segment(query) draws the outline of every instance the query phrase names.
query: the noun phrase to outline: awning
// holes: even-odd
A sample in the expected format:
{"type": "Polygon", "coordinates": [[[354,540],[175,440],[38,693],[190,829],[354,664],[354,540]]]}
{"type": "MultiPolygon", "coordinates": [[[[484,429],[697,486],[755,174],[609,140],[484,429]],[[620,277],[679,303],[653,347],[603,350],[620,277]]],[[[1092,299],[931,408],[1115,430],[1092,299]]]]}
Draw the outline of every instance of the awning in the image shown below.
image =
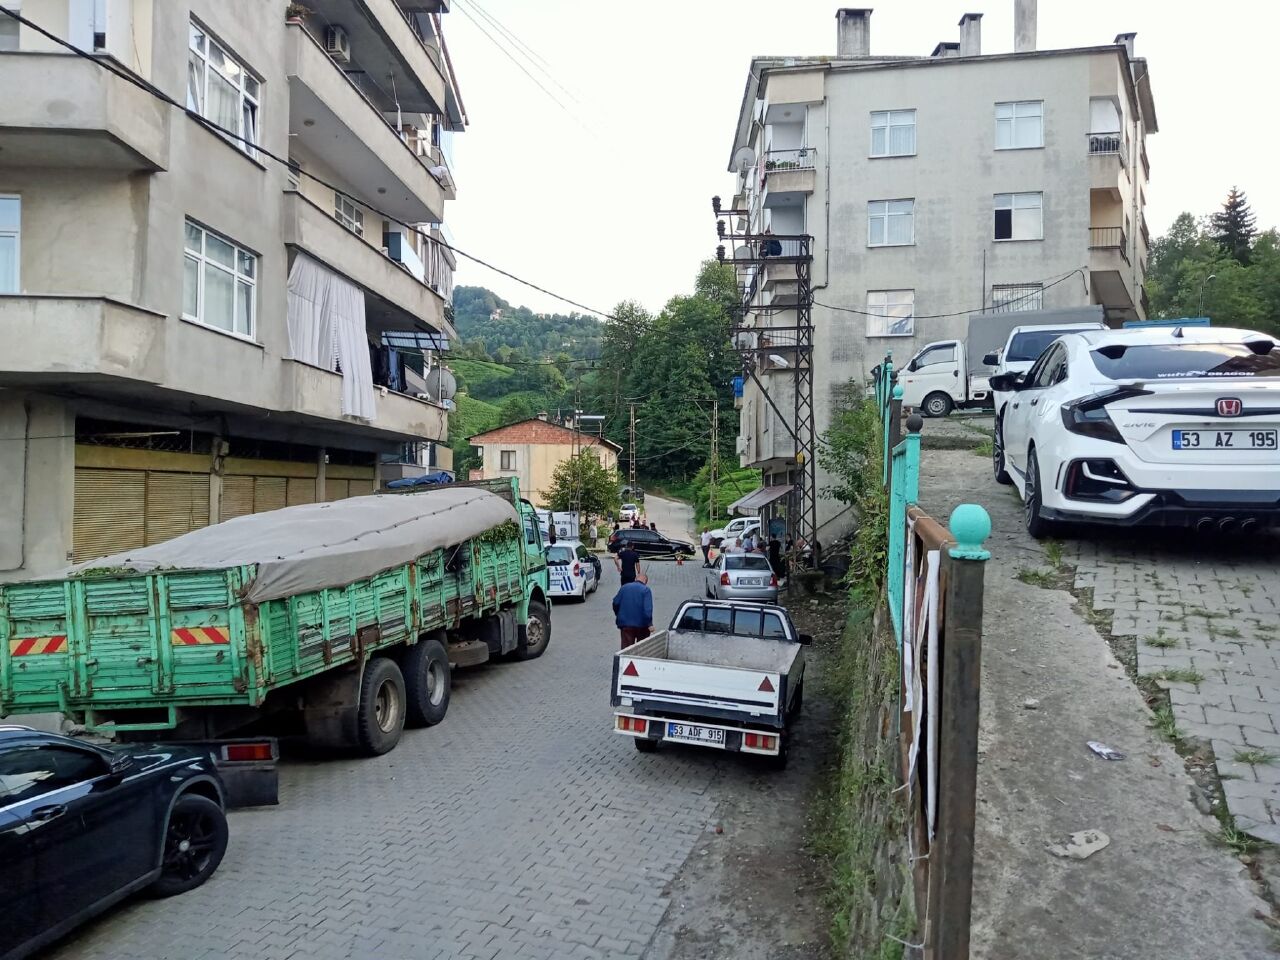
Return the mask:
{"type": "Polygon", "coordinates": [[[795,489],[794,485],[786,484],[760,488],[735,501],[728,506],[729,513],[748,514],[755,514],[762,508],[788,495],[795,489]]]}

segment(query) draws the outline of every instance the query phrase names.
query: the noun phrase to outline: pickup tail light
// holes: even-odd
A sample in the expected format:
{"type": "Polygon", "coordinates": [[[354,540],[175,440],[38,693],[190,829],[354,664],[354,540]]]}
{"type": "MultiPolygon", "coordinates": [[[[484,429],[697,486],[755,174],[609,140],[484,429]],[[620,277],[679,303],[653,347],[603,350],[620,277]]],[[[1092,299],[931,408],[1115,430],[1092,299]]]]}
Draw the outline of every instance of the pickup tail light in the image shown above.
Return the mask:
{"type": "Polygon", "coordinates": [[[731,582],[729,574],[725,572],[721,574],[720,581],[721,586],[730,586],[731,582]]]}
{"type": "Polygon", "coordinates": [[[631,716],[619,715],[617,718],[617,728],[619,731],[641,735],[647,735],[647,728],[648,720],[631,716]]]}
{"type": "Polygon", "coordinates": [[[778,747],[778,736],[769,734],[748,732],[743,734],[743,747],[748,750],[767,751],[776,751],[778,747]]]}
{"type": "Polygon", "coordinates": [[[270,761],[274,759],[274,752],[272,744],[268,741],[253,743],[242,743],[226,744],[222,746],[222,759],[227,762],[253,762],[270,761]]]}
{"type": "Polygon", "coordinates": [[[1065,404],[1061,408],[1062,421],[1066,430],[1079,435],[1121,444],[1126,442],[1110,417],[1106,406],[1112,402],[1137,396],[1149,395],[1151,391],[1135,387],[1121,387],[1084,397],[1065,404]]]}

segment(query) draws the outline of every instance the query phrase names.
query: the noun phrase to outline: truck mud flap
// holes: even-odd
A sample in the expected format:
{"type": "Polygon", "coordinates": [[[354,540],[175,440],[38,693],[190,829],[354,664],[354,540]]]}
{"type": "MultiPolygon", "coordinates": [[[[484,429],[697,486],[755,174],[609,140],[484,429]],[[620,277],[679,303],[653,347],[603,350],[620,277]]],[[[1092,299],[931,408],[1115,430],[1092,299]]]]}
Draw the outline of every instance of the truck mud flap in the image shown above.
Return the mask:
{"type": "Polygon", "coordinates": [[[223,782],[227,808],[236,808],[273,805],[279,804],[278,742],[274,737],[181,741],[177,745],[208,752],[223,782]]]}

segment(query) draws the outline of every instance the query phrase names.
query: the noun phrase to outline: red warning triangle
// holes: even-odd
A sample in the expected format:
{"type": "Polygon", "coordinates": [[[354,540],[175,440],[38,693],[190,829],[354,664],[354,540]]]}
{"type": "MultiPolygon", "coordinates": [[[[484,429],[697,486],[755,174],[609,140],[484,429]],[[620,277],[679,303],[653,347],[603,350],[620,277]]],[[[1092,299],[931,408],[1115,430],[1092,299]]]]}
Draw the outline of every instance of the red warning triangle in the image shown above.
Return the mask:
{"type": "Polygon", "coordinates": [[[775,689],[767,675],[762,681],[758,688],[758,691],[769,692],[775,692],[775,689]]]}
{"type": "Polygon", "coordinates": [[[628,666],[623,671],[623,676],[638,677],[638,672],[633,661],[629,661],[628,666]]]}

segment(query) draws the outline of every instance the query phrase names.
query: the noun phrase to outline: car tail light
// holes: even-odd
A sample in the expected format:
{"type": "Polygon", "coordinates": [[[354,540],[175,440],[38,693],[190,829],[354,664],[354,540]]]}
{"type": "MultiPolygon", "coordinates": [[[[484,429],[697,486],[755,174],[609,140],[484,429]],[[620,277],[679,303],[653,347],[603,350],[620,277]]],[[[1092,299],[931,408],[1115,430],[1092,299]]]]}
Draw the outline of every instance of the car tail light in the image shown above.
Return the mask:
{"type": "Polygon", "coordinates": [[[1067,497],[1074,499],[1110,502],[1121,502],[1133,496],[1136,492],[1131,482],[1116,463],[1109,459],[1099,458],[1073,461],[1067,466],[1064,492],[1067,497]]]}
{"type": "Polygon", "coordinates": [[[743,745],[746,749],[753,750],[777,750],[778,736],[759,733],[751,733],[749,732],[744,734],[743,745]]]}
{"type": "Polygon", "coordinates": [[[1149,395],[1152,391],[1134,387],[1122,387],[1081,398],[1061,406],[1061,415],[1065,429],[1075,434],[1116,443],[1124,444],[1125,440],[1116,427],[1105,407],[1112,402],[1136,396],[1149,395]]]}
{"type": "Polygon", "coordinates": [[[574,577],[577,577],[581,575],[581,569],[580,564],[575,562],[572,572],[574,577]]]}
{"type": "Polygon", "coordinates": [[[776,574],[772,574],[770,578],[770,586],[775,588],[779,586],[778,578],[777,578],[776,574]]]}
{"type": "Polygon", "coordinates": [[[245,743],[225,744],[222,748],[223,759],[228,762],[246,762],[269,761],[274,759],[274,753],[271,743],[266,741],[257,743],[245,743]]]}
{"type": "Polygon", "coordinates": [[[731,582],[729,574],[725,572],[721,574],[720,581],[721,586],[730,586],[731,582]]]}
{"type": "Polygon", "coordinates": [[[620,715],[617,718],[617,729],[624,732],[634,733],[643,735],[647,734],[648,720],[630,716],[620,715]]]}

